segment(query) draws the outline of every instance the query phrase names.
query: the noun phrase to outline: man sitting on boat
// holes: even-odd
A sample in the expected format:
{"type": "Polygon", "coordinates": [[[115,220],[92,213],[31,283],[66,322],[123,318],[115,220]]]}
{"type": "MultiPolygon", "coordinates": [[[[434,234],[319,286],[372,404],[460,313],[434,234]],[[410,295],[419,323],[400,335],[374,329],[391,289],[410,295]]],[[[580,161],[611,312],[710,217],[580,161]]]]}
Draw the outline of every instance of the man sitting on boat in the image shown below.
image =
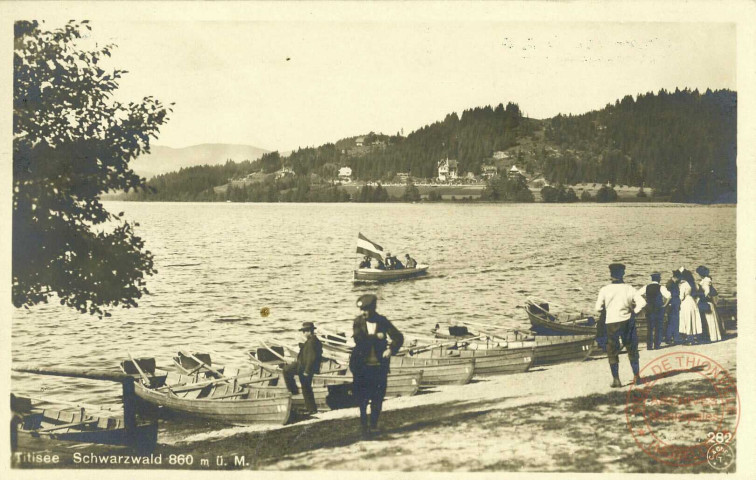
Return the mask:
{"type": "Polygon", "coordinates": [[[405,268],[416,268],[417,264],[417,263],[409,254],[405,254],[405,268]]]}
{"type": "Polygon", "coordinates": [[[362,269],[363,268],[371,268],[371,260],[369,256],[367,255],[366,254],[360,264],[358,268],[362,269]]]}
{"type": "Polygon", "coordinates": [[[390,270],[399,269],[403,269],[404,265],[394,256],[390,254],[392,253],[387,253],[386,258],[386,269],[390,270]]]}
{"type": "Polygon", "coordinates": [[[298,375],[301,383],[306,412],[312,414],[317,413],[317,409],[312,388],[313,375],[320,372],[320,367],[322,360],[322,344],[315,334],[315,325],[311,322],[304,322],[300,330],[306,338],[306,342],[300,345],[300,350],[296,361],[285,366],[283,372],[285,382],[288,389],[292,394],[296,395],[298,391],[294,376],[298,375]]]}

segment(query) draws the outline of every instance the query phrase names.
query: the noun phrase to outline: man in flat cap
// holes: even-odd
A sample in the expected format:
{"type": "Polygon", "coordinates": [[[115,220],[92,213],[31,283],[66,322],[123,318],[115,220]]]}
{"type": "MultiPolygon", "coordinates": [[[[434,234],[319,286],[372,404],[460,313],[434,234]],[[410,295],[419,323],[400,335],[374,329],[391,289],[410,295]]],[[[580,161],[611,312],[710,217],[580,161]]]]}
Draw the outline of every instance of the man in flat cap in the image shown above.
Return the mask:
{"type": "Polygon", "coordinates": [[[666,287],[661,285],[661,274],[657,272],[651,273],[651,282],[638,291],[645,298],[646,304],[646,316],[648,325],[647,334],[647,350],[660,349],[662,338],[662,329],[665,309],[671,298],[671,294],[666,287]]]}
{"type": "Polygon", "coordinates": [[[631,286],[624,283],[625,264],[611,263],[609,267],[612,283],[601,288],[596,305],[596,311],[601,312],[605,309],[607,336],[607,351],[609,364],[613,379],[612,388],[622,387],[619,377],[619,363],[620,339],[627,349],[636,384],[640,384],[639,367],[638,342],[635,320],[635,316],[646,304],[644,298],[631,286]]]}
{"type": "Polygon", "coordinates": [[[283,370],[284,380],[288,389],[292,394],[296,395],[298,391],[294,376],[298,374],[301,384],[303,397],[304,397],[306,413],[311,414],[317,413],[317,409],[312,388],[313,375],[320,372],[320,368],[322,361],[322,344],[315,334],[315,325],[311,322],[304,322],[300,330],[306,339],[305,342],[300,344],[300,349],[296,361],[285,366],[283,370]]]}
{"type": "Polygon", "coordinates": [[[354,378],[353,388],[360,412],[361,431],[363,438],[379,433],[378,422],[386,389],[391,355],[397,353],[404,341],[403,335],[383,316],[376,312],[377,296],[370,294],[359,296],[356,304],[362,313],[353,321],[353,335],[355,346],[350,357],[349,366],[354,378]],[[367,411],[368,403],[371,407],[370,417],[368,421],[367,411]]]}

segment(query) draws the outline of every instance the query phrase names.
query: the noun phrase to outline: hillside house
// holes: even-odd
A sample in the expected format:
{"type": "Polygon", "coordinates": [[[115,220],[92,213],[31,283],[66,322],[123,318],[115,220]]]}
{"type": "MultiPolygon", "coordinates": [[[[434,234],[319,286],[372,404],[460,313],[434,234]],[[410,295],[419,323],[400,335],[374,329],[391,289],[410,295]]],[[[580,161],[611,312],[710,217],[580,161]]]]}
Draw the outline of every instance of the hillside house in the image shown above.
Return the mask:
{"type": "Polygon", "coordinates": [[[438,180],[444,182],[456,179],[458,178],[458,164],[457,160],[451,160],[447,158],[438,162],[438,180]]]}
{"type": "Polygon", "coordinates": [[[481,176],[484,178],[489,179],[497,175],[498,175],[498,168],[494,165],[483,165],[481,168],[481,176]]]}
{"type": "Polygon", "coordinates": [[[355,143],[357,147],[362,147],[364,144],[364,137],[358,137],[355,139],[355,143]]]}
{"type": "Polygon", "coordinates": [[[338,178],[342,183],[346,183],[351,182],[352,170],[350,167],[346,166],[340,168],[338,174],[338,178]]]}
{"type": "Polygon", "coordinates": [[[515,179],[513,180],[525,179],[525,175],[514,165],[513,165],[507,174],[508,179],[515,179]]]}
{"type": "Polygon", "coordinates": [[[400,172],[396,174],[396,176],[399,182],[404,183],[405,183],[408,181],[409,177],[409,173],[401,172],[400,172]]]}
{"type": "Polygon", "coordinates": [[[287,176],[293,176],[294,174],[293,170],[287,167],[283,167],[282,169],[276,172],[275,173],[275,179],[279,179],[283,178],[287,176]]]}
{"type": "Polygon", "coordinates": [[[497,160],[501,160],[509,158],[509,156],[506,152],[502,151],[497,151],[493,153],[493,158],[497,160]]]}

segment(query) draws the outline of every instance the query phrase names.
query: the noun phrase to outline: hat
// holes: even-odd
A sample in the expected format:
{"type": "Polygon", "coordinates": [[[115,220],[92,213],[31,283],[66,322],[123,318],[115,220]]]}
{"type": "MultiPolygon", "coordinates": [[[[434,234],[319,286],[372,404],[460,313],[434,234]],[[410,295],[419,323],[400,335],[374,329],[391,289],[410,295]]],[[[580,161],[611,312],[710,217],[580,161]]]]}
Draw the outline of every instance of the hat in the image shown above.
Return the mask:
{"type": "Polygon", "coordinates": [[[298,330],[301,331],[314,331],[315,329],[313,322],[303,322],[302,327],[298,330]]]}
{"type": "Polygon", "coordinates": [[[377,300],[376,295],[372,294],[364,294],[357,299],[356,306],[363,310],[368,310],[375,307],[377,300]]]}
{"type": "Polygon", "coordinates": [[[655,272],[651,274],[651,280],[654,281],[660,281],[661,279],[661,273],[657,272],[655,272]]]}
{"type": "Polygon", "coordinates": [[[698,273],[701,277],[705,277],[709,276],[709,272],[710,273],[708,268],[704,266],[698,266],[696,269],[696,273],[698,273]]]}
{"type": "Polygon", "coordinates": [[[405,258],[409,258],[411,256],[409,254],[405,254],[405,258]]]}
{"type": "Polygon", "coordinates": [[[680,278],[681,276],[681,272],[677,270],[673,270],[675,271],[672,271],[672,276],[675,278],[680,278]]]}
{"type": "Polygon", "coordinates": [[[624,276],[625,270],[625,265],[620,263],[613,263],[609,265],[609,267],[610,273],[613,278],[617,278],[620,279],[624,276]]]}

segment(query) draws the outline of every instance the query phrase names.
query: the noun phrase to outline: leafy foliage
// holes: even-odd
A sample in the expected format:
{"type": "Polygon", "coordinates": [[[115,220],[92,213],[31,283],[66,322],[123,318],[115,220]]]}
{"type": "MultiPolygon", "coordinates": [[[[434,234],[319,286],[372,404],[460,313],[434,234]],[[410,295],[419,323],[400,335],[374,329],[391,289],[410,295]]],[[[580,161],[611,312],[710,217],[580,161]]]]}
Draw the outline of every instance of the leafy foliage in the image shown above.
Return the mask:
{"type": "Polygon", "coordinates": [[[408,202],[417,202],[421,200],[421,196],[419,190],[415,184],[413,183],[411,179],[408,179],[406,185],[405,190],[401,199],[408,202]]]}
{"type": "Polygon", "coordinates": [[[616,201],[618,197],[617,193],[614,188],[608,185],[603,185],[596,194],[595,200],[601,203],[612,202],[616,201]]]}
{"type": "Polygon", "coordinates": [[[525,180],[521,177],[518,179],[512,179],[496,176],[489,180],[481,195],[481,200],[492,201],[514,202],[523,203],[535,202],[534,196],[527,186],[525,180]]]}
{"type": "Polygon", "coordinates": [[[571,188],[566,188],[562,185],[552,186],[546,185],[541,190],[541,196],[544,203],[572,203],[578,201],[575,191],[571,188]]]}
{"type": "Polygon", "coordinates": [[[105,306],[137,306],[136,300],[146,293],[145,276],[155,274],[152,253],[143,250],[144,242],[134,232],[135,225],[107,211],[98,199],[103,192],[142,188],[145,182],[128,167],[129,160],[149,151],[150,137],[155,138],[161,125],[166,123],[170,109],[152,97],[126,104],[112,98],[123,70],[106,71],[100,66],[113,49],[113,44],[86,51],[78,43],[91,30],[87,22],[70,22],[63,27],[48,31],[42,30],[37,22],[20,21],[15,23],[14,50],[13,178],[12,301],[16,307],[35,305],[57,295],[61,303],[86,313],[103,315],[105,306]]]}

